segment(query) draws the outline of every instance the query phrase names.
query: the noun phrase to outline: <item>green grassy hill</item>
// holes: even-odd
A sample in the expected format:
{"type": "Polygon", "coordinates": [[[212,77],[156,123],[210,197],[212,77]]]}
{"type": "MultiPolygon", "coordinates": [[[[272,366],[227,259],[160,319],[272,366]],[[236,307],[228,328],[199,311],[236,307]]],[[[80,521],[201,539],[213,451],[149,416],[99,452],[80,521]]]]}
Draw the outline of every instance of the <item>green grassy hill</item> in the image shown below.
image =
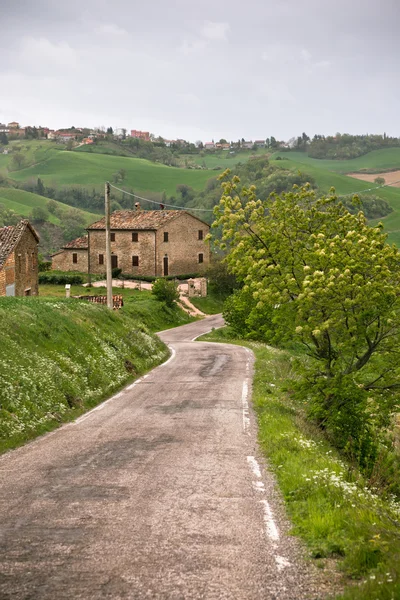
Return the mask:
{"type": "Polygon", "coordinates": [[[144,194],[148,191],[162,193],[163,189],[170,195],[175,193],[177,184],[185,184],[199,190],[203,188],[205,183],[213,174],[208,171],[175,168],[153,163],[146,160],[126,157],[63,151],[55,151],[45,160],[26,168],[11,172],[10,177],[16,181],[23,181],[40,178],[48,185],[56,186],[81,184],[93,187],[103,185],[106,180],[113,181],[113,174],[123,168],[126,172],[124,185],[132,188],[139,193],[144,194]]]}
{"type": "Polygon", "coordinates": [[[279,155],[282,159],[286,158],[305,165],[323,169],[329,171],[343,174],[365,170],[377,172],[400,169],[400,148],[388,148],[385,149],[373,151],[355,159],[347,160],[334,160],[316,159],[309,157],[306,153],[294,151],[286,152],[277,152],[271,156],[275,160],[279,155]]]}
{"type": "MultiPolygon", "coordinates": [[[[329,191],[330,187],[334,187],[339,195],[359,193],[369,193],[365,191],[376,185],[341,174],[341,171],[350,172],[355,172],[361,169],[374,169],[378,170],[391,168],[395,169],[400,167],[400,149],[385,149],[372,152],[356,159],[345,161],[322,160],[309,158],[305,153],[297,152],[276,153],[271,158],[271,164],[286,169],[302,171],[314,177],[321,191],[325,193],[329,191]],[[279,155],[282,160],[276,160],[279,155]]],[[[373,190],[372,193],[388,201],[393,210],[391,214],[381,219],[389,236],[389,242],[394,243],[400,247],[400,188],[390,187],[373,190]]]]}
{"type": "MultiPolygon", "coordinates": [[[[0,188],[0,204],[4,205],[7,208],[12,209],[16,213],[23,216],[28,217],[34,207],[38,207],[46,208],[46,205],[49,199],[45,197],[29,192],[23,190],[12,188],[0,188]]],[[[85,219],[85,223],[89,224],[98,219],[98,215],[93,213],[78,209],[85,219]]],[[[60,225],[60,219],[51,213],[48,220],[53,224],[60,225]]],[[[70,210],[71,207],[59,202],[57,202],[58,207],[64,211],[70,210]]]]}

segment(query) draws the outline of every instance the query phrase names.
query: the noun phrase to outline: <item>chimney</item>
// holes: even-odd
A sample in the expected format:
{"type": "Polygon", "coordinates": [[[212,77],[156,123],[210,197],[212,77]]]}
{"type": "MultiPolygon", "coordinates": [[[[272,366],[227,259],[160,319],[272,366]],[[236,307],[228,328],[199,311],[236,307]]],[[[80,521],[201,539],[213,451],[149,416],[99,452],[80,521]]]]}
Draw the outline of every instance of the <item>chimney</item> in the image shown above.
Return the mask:
{"type": "Polygon", "coordinates": [[[135,209],[136,211],[140,211],[140,204],[141,203],[137,202],[135,204],[135,209]]]}

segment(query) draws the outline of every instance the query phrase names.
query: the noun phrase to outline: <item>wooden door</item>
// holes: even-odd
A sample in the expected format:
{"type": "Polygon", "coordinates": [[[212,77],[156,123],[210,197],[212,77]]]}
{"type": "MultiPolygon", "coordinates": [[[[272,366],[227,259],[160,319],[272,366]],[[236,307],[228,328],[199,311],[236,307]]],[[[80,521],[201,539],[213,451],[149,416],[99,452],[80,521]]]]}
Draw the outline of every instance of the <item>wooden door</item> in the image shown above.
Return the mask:
{"type": "Polygon", "coordinates": [[[163,274],[164,276],[168,276],[169,272],[168,263],[168,258],[166,255],[163,259],[163,274]]]}

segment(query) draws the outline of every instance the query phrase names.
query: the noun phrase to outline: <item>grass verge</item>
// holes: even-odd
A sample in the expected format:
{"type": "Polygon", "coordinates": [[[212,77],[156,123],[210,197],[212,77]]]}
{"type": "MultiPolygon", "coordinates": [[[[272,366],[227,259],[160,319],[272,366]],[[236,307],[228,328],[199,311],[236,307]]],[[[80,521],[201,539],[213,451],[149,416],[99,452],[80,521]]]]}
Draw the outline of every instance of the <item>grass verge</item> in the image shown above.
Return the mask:
{"type": "Polygon", "coordinates": [[[177,307],[169,309],[145,292],[124,291],[125,305],[121,311],[110,311],[104,306],[74,299],[66,299],[49,293],[65,292],[63,286],[44,286],[50,290],[40,290],[49,294],[47,298],[0,298],[1,343],[0,348],[0,452],[16,447],[33,438],[77,417],[111,395],[126,384],[164,361],[168,356],[169,350],[153,332],[186,323],[192,320],[177,307]]]}
{"type": "Polygon", "coordinates": [[[206,297],[191,297],[190,300],[193,305],[200,310],[206,314],[210,315],[214,314],[218,314],[222,312],[225,299],[220,297],[210,294],[206,297]]]}
{"type": "Polygon", "coordinates": [[[291,399],[290,384],[296,376],[292,366],[293,358],[289,352],[275,349],[260,343],[236,339],[231,334],[228,327],[203,336],[202,341],[230,342],[249,347],[254,353],[256,358],[253,388],[253,405],[257,414],[259,426],[259,441],[280,486],[293,526],[293,533],[301,537],[309,549],[310,555],[322,569],[333,558],[349,584],[344,593],[335,598],[343,600],[397,600],[400,596],[400,507],[390,498],[380,498],[378,490],[366,488],[362,478],[349,465],[344,462],[316,428],[305,419],[303,407],[291,399]]]}

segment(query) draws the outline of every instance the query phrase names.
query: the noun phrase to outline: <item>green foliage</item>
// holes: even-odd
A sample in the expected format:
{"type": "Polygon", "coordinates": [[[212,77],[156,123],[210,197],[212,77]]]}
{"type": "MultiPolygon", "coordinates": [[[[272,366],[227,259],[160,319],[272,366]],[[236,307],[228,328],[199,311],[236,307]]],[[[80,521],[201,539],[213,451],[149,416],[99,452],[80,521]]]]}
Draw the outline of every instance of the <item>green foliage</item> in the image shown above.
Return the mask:
{"type": "Polygon", "coordinates": [[[350,159],[358,157],[374,150],[392,147],[400,147],[400,138],[378,135],[353,135],[336,133],[336,136],[327,136],[315,135],[308,148],[309,156],[320,159],[350,159]]]}
{"type": "Polygon", "coordinates": [[[111,311],[102,306],[76,300],[29,298],[1,298],[0,303],[1,343],[0,355],[0,449],[11,447],[81,413],[99,402],[128,381],[156,365],[166,358],[168,352],[159,339],[151,335],[141,319],[132,311],[111,311]]]}
{"type": "Polygon", "coordinates": [[[67,273],[59,272],[61,273],[53,272],[41,272],[39,275],[39,284],[50,284],[59,285],[70,284],[77,285],[83,283],[83,276],[79,274],[73,273],[67,273]]]}
{"type": "Polygon", "coordinates": [[[339,199],[351,213],[355,213],[361,210],[368,219],[375,219],[383,217],[391,213],[393,210],[387,201],[375,195],[369,194],[358,194],[354,197],[348,196],[339,196],[339,199]]]}
{"type": "Polygon", "coordinates": [[[116,268],[112,269],[112,278],[114,279],[118,279],[120,277],[122,270],[121,268],[116,268]]]}
{"type": "Polygon", "coordinates": [[[371,471],[381,447],[390,443],[381,433],[389,426],[392,416],[399,407],[400,367],[397,351],[400,340],[400,308],[397,290],[400,284],[400,252],[395,248],[387,245],[380,227],[369,228],[363,213],[351,215],[334,194],[318,199],[309,186],[280,196],[272,195],[267,201],[257,200],[255,186],[241,189],[238,177],[223,183],[224,191],[214,225],[222,228],[222,246],[227,246],[229,253],[226,259],[231,271],[243,285],[243,289],[228,306],[227,318],[231,317],[239,331],[241,321],[245,323],[244,334],[251,333],[268,342],[296,340],[306,348],[307,358],[298,362],[301,379],[298,386],[298,396],[307,401],[309,412],[342,451],[355,458],[366,473],[371,471]],[[244,306],[247,298],[247,316],[244,306]]]}
{"type": "Polygon", "coordinates": [[[205,274],[208,280],[208,290],[212,295],[224,298],[230,295],[238,286],[235,276],[230,273],[226,262],[221,258],[213,258],[205,274]]]}
{"type": "Polygon", "coordinates": [[[179,293],[174,282],[163,278],[158,278],[154,283],[152,287],[152,292],[156,299],[164,303],[171,308],[176,302],[179,298],[179,293]]]}
{"type": "Polygon", "coordinates": [[[32,210],[29,216],[29,218],[33,221],[43,222],[48,220],[49,218],[49,214],[45,207],[37,206],[32,209],[32,210]]]}

